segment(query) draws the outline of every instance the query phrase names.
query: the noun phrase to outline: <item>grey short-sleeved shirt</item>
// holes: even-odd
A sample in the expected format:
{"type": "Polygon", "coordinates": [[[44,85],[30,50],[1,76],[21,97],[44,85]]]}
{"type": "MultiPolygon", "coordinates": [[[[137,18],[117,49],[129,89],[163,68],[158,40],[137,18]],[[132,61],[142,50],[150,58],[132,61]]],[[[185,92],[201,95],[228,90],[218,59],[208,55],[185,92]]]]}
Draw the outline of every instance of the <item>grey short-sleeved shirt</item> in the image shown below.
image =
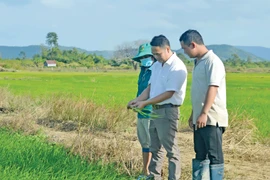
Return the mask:
{"type": "Polygon", "coordinates": [[[215,126],[217,122],[220,127],[228,127],[228,114],[226,106],[226,89],[225,72],[225,68],[222,61],[220,59],[211,49],[203,56],[203,58],[197,62],[193,70],[192,76],[193,76],[192,80],[191,97],[192,101],[193,117],[193,124],[196,124],[197,119],[201,112],[204,105],[206,94],[210,85],[218,86],[218,90],[217,95],[212,106],[208,113],[207,125],[211,125],[215,126]]]}

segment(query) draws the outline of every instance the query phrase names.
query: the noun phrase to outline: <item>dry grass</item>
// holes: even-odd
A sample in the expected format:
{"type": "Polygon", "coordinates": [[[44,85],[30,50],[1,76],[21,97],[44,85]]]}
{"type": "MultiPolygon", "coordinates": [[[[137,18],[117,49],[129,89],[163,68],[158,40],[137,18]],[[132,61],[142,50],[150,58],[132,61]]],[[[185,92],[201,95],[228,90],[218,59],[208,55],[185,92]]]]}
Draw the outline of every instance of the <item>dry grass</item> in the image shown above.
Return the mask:
{"type": "Polygon", "coordinates": [[[116,107],[109,108],[105,108],[105,106],[98,106],[94,103],[89,100],[83,99],[75,99],[65,96],[54,96],[46,100],[43,104],[43,109],[47,112],[47,116],[42,120],[48,121],[65,122],[73,122],[77,128],[81,127],[81,126],[85,127],[86,126],[92,130],[109,130],[111,131],[121,129],[125,126],[126,123],[132,123],[134,116],[134,114],[130,113],[126,110],[122,110],[116,107]]]}
{"type": "Polygon", "coordinates": [[[254,123],[253,119],[249,117],[248,113],[244,112],[241,112],[245,115],[242,115],[243,119],[240,119],[236,118],[240,115],[240,112],[235,112],[230,114],[231,119],[229,128],[227,128],[227,130],[224,135],[224,152],[230,156],[230,158],[235,158],[247,161],[257,162],[261,162],[266,161],[270,162],[270,153],[268,149],[265,147],[269,147],[269,145],[266,140],[262,143],[259,136],[258,135],[258,130],[254,124],[254,123]],[[264,155],[268,154],[268,156],[264,155]]]}
{"type": "Polygon", "coordinates": [[[83,156],[86,156],[91,161],[100,160],[104,163],[113,162],[120,171],[133,175],[137,173],[141,166],[141,160],[140,158],[141,154],[141,150],[138,145],[136,141],[131,141],[128,139],[124,139],[123,133],[115,134],[107,133],[107,137],[103,137],[98,134],[82,133],[84,134],[80,134],[75,138],[71,148],[73,152],[78,153],[83,156]]]}
{"type": "Polygon", "coordinates": [[[2,114],[2,117],[0,122],[0,126],[2,127],[6,127],[12,129],[16,131],[23,131],[27,134],[33,134],[37,133],[38,129],[36,128],[35,127],[35,123],[33,120],[38,118],[39,114],[39,109],[40,107],[35,106],[36,102],[29,97],[17,97],[13,95],[9,92],[7,88],[1,88],[0,91],[1,96],[0,97],[0,114],[2,114]]]}
{"type": "MultiPolygon", "coordinates": [[[[127,124],[131,125],[134,124],[135,113],[129,111],[118,107],[105,108],[105,106],[99,106],[95,104],[89,100],[83,99],[75,99],[66,95],[56,95],[49,98],[37,99],[32,99],[31,97],[19,96],[15,96],[9,92],[7,88],[1,88],[0,91],[1,94],[0,99],[0,112],[14,116],[18,116],[16,122],[23,121],[21,122],[26,122],[25,119],[30,119],[36,121],[40,124],[53,128],[57,128],[61,130],[67,131],[78,130],[82,127],[86,127],[92,131],[119,131],[128,130],[129,128],[127,124]]],[[[23,126],[21,130],[24,130],[23,126]]]]}
{"type": "MultiPolygon", "coordinates": [[[[93,102],[82,99],[76,100],[66,96],[56,96],[49,99],[33,99],[26,97],[14,96],[6,89],[0,89],[1,96],[0,97],[0,126],[23,131],[28,134],[34,134],[42,130],[48,137],[50,141],[63,144],[70,149],[73,153],[82,155],[92,161],[100,161],[105,164],[110,162],[115,164],[119,171],[133,175],[138,174],[141,170],[142,165],[141,156],[141,150],[136,136],[135,113],[115,108],[108,109],[102,106],[97,106],[93,102]]],[[[242,118],[238,119],[240,112],[236,112],[230,114],[230,125],[227,129],[224,135],[224,150],[227,167],[225,174],[226,179],[251,179],[255,177],[267,177],[269,174],[256,174],[254,177],[249,170],[241,169],[242,164],[252,167],[256,162],[259,166],[269,168],[266,162],[270,162],[269,142],[262,143],[256,135],[257,130],[253,123],[252,119],[246,115],[240,114],[242,118]]],[[[178,140],[182,156],[182,179],[191,179],[191,160],[194,154],[193,150],[192,135],[191,130],[185,131],[183,126],[178,136],[178,140]]],[[[166,177],[168,171],[164,165],[164,172],[166,177]]]]}

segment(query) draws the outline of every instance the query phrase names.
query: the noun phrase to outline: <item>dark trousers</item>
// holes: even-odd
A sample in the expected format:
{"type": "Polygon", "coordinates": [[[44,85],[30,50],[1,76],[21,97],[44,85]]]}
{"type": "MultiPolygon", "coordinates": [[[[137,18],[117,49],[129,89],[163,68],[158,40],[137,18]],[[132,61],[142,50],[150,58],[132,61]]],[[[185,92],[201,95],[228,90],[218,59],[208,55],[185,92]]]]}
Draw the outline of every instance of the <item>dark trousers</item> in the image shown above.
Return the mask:
{"type": "Polygon", "coordinates": [[[195,130],[195,126],[194,129],[194,148],[196,155],[196,159],[199,160],[203,160],[208,159],[210,160],[210,164],[223,164],[224,160],[222,148],[222,134],[224,133],[225,129],[224,127],[213,126],[207,125],[206,127],[195,130]]]}

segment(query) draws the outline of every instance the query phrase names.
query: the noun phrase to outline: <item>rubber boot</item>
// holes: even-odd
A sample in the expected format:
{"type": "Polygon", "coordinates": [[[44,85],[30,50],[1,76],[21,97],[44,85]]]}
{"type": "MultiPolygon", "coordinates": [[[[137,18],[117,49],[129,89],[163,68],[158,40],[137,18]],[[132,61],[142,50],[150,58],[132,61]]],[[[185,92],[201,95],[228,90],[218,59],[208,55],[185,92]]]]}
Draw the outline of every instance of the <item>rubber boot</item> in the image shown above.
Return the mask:
{"type": "Polygon", "coordinates": [[[223,179],[224,171],[224,164],[212,164],[214,165],[210,165],[210,174],[211,180],[221,180],[223,179]]]}
{"type": "Polygon", "coordinates": [[[192,179],[195,180],[210,180],[210,172],[209,168],[210,162],[209,160],[201,160],[193,159],[192,162],[192,179]]]}

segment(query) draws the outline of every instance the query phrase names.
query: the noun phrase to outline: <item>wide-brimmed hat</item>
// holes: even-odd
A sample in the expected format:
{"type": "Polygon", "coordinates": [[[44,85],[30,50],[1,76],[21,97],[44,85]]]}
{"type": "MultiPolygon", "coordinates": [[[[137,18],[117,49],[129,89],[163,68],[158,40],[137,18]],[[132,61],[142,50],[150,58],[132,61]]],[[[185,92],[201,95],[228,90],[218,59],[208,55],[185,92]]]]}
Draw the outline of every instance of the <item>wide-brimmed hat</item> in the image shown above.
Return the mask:
{"type": "Polygon", "coordinates": [[[132,60],[140,62],[140,61],[139,59],[144,56],[147,55],[153,55],[151,51],[151,47],[150,43],[146,43],[141,45],[140,46],[138,52],[136,56],[132,58],[132,60]]]}

